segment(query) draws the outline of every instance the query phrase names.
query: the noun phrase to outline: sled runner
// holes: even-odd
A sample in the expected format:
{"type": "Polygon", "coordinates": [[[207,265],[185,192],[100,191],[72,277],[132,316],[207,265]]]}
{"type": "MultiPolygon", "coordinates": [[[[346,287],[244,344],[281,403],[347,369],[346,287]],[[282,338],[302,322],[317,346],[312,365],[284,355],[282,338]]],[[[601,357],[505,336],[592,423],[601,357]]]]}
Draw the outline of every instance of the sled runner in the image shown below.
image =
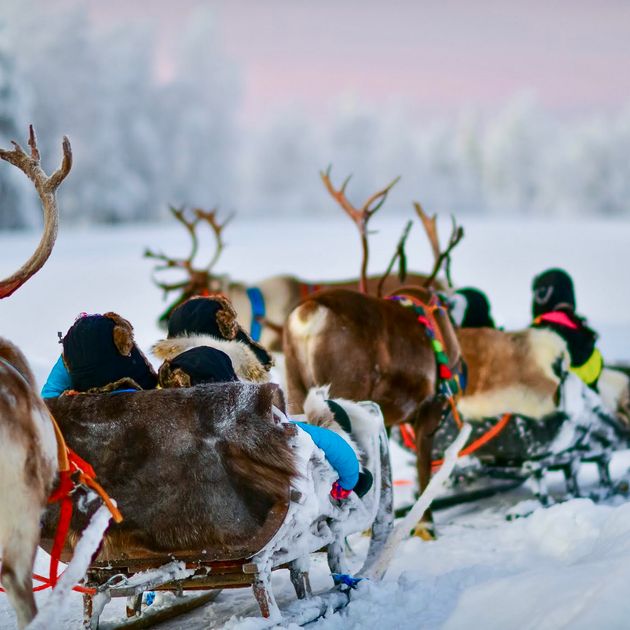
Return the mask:
{"type": "MultiPolygon", "coordinates": [[[[630,429],[606,408],[597,394],[583,384],[577,376],[569,373],[564,376],[559,390],[560,398],[556,411],[541,418],[535,418],[512,414],[470,422],[473,429],[467,448],[462,451],[469,456],[462,460],[451,483],[451,492],[434,503],[434,508],[445,507],[490,496],[498,491],[512,489],[529,479],[533,479],[535,495],[544,506],[551,501],[545,482],[545,472],[557,469],[564,474],[568,496],[580,496],[577,478],[580,465],[588,462],[597,464],[599,477],[600,495],[607,496],[615,491],[609,472],[609,463],[614,451],[628,446],[630,442],[630,429]]],[[[441,424],[434,438],[433,461],[438,462],[459,429],[451,417],[441,424]]],[[[409,440],[405,441],[403,432],[398,436],[404,448],[409,448],[409,440]]]]}
{"type": "MultiPolygon", "coordinates": [[[[233,383],[186,388],[103,394],[65,396],[47,401],[70,447],[92,463],[104,488],[117,500],[124,522],[110,527],[88,573],[86,585],[95,591],[84,596],[85,627],[97,628],[103,608],[112,597],[128,597],[128,615],[140,614],[143,594],[146,590],[201,591],[251,586],[264,618],[280,615],[270,588],[270,571],[287,567],[298,598],[310,596],[308,569],[310,553],[326,548],[331,572],[345,575],[344,540],[347,535],[372,528],[368,559],[384,544],[392,523],[392,499],[388,444],[379,407],[371,403],[340,402],[352,420],[352,437],[360,448],[362,462],[374,475],[373,487],[360,499],[354,492],[341,503],[330,498],[330,489],[337,475],[307,434],[285,420],[281,393],[277,385],[233,383]]],[[[72,533],[80,532],[94,508],[89,496],[82,490],[75,492],[72,533]]],[[[49,536],[57,513],[52,506],[45,516],[44,537],[49,536]]],[[[207,598],[178,602],[180,608],[203,604],[214,596],[209,594],[207,598]]],[[[68,546],[62,559],[68,559],[73,551],[68,546]]]]}

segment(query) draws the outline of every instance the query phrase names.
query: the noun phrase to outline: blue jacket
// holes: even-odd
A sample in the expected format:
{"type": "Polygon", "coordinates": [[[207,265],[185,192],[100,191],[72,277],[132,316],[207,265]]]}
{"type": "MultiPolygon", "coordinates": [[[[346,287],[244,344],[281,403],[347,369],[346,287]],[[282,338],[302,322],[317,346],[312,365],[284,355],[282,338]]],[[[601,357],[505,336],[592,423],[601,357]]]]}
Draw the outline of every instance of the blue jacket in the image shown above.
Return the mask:
{"type": "Polygon", "coordinates": [[[359,476],[359,463],[356,455],[353,449],[344,439],[334,432],[325,428],[308,424],[303,422],[295,422],[295,424],[308,433],[317,447],[324,451],[326,458],[339,475],[339,483],[344,490],[351,490],[356,486],[359,476]]]}
{"type": "Polygon", "coordinates": [[[73,388],[71,378],[66,368],[61,355],[50,372],[44,385],[41,391],[41,395],[43,399],[58,397],[65,391],[73,388]]]}

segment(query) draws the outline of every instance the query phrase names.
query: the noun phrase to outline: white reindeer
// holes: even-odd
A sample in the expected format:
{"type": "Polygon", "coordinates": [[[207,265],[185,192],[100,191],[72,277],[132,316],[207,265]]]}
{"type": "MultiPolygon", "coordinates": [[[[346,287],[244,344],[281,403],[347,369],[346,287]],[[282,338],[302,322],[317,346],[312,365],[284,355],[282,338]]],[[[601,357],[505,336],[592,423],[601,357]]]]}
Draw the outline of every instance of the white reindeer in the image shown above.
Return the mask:
{"type": "MultiPolygon", "coordinates": [[[[23,354],[14,344],[0,337],[0,491],[0,581],[16,613],[19,628],[24,628],[37,613],[32,588],[32,573],[35,556],[40,537],[40,520],[57,475],[57,444],[52,424],[46,407],[39,395],[34,377],[23,354]]],[[[49,257],[56,239],[58,224],[58,211],[55,196],[56,189],[67,175],[72,165],[70,142],[64,136],[62,165],[49,178],[42,169],[34,132],[31,125],[29,137],[30,156],[15,141],[13,150],[0,150],[0,157],[23,171],[33,183],[40,197],[44,213],[44,234],[33,255],[11,277],[0,281],[0,299],[9,296],[41,268],[49,257]]]]}

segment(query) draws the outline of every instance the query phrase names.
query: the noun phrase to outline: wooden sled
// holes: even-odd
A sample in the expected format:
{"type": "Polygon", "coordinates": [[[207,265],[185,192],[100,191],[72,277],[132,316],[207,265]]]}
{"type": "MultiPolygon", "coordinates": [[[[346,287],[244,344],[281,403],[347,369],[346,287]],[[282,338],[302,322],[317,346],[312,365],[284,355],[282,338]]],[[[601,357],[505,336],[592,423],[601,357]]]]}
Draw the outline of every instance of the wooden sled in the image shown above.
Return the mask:
{"type": "MultiPolygon", "coordinates": [[[[593,463],[597,465],[601,497],[607,496],[615,491],[609,470],[609,464],[614,451],[626,448],[630,442],[630,431],[603,405],[599,396],[587,387],[575,375],[567,374],[561,384],[558,407],[555,412],[541,418],[532,418],[513,413],[501,432],[474,452],[471,464],[459,473],[460,501],[466,494],[465,486],[478,479],[486,479],[492,483],[504,484],[508,490],[515,486],[508,482],[532,480],[535,494],[543,505],[549,505],[550,499],[544,476],[549,471],[561,471],[565,477],[567,494],[574,497],[581,496],[577,478],[581,463],[593,463]]],[[[450,418],[439,427],[434,439],[433,459],[439,459],[457,431],[455,423],[450,418]]],[[[473,427],[470,442],[478,440],[488,433],[499,422],[500,418],[487,418],[470,423],[473,427]]]]}
{"type": "MultiPolygon", "coordinates": [[[[283,406],[282,394],[275,384],[232,383],[181,389],[61,397],[47,402],[70,447],[92,464],[103,487],[117,502],[125,521],[111,526],[87,574],[86,585],[96,589],[96,594],[84,596],[84,627],[98,629],[101,612],[112,597],[127,597],[127,614],[134,618],[142,614],[142,595],[146,590],[195,591],[251,587],[264,618],[279,614],[270,585],[270,571],[287,567],[298,598],[307,598],[311,593],[308,575],[310,553],[326,548],[332,573],[345,573],[344,542],[346,535],[372,528],[368,558],[375,556],[390,532],[393,517],[388,445],[379,408],[371,403],[361,403],[374,420],[376,429],[360,442],[366,464],[374,474],[374,486],[362,500],[354,494],[342,505],[335,504],[327,494],[336,475],[307,435],[292,424],[281,423],[274,409],[283,406]],[[276,494],[268,492],[267,477],[274,480],[276,494]],[[293,470],[287,476],[287,460],[293,470]]],[[[61,559],[70,560],[73,543],[98,503],[81,489],[74,494],[73,535],[61,559]]],[[[53,507],[45,515],[43,548],[51,547],[57,508],[53,507]]],[[[209,593],[207,598],[181,603],[181,607],[201,605],[215,596],[209,593]]]]}

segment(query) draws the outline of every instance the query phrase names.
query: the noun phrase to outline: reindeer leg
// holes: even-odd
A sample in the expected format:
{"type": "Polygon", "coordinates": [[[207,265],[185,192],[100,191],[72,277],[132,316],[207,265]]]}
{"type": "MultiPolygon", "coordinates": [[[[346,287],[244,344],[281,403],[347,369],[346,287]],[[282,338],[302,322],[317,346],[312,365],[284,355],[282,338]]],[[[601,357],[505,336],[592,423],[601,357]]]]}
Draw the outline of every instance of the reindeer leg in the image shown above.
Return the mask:
{"type": "MultiPolygon", "coordinates": [[[[418,481],[420,493],[424,491],[428,485],[431,477],[432,465],[433,436],[438,427],[441,420],[444,405],[443,401],[433,400],[422,405],[416,416],[414,424],[415,425],[418,481]]],[[[417,525],[413,534],[425,540],[435,540],[435,532],[432,513],[430,509],[425,512],[421,520],[417,525]]]]}
{"type": "MultiPolygon", "coordinates": [[[[30,519],[26,518],[19,533],[14,530],[2,548],[3,552],[2,565],[0,573],[0,581],[16,614],[18,628],[25,628],[36,615],[37,610],[32,589],[32,570],[39,537],[39,530],[26,525],[30,519]],[[35,530],[29,532],[29,528],[35,530]]],[[[39,519],[34,521],[39,526],[39,519]]]]}
{"type": "Polygon", "coordinates": [[[290,414],[303,413],[303,407],[308,391],[301,374],[299,361],[297,360],[290,335],[285,332],[284,342],[285,360],[285,380],[287,396],[287,409],[290,414]]]}

